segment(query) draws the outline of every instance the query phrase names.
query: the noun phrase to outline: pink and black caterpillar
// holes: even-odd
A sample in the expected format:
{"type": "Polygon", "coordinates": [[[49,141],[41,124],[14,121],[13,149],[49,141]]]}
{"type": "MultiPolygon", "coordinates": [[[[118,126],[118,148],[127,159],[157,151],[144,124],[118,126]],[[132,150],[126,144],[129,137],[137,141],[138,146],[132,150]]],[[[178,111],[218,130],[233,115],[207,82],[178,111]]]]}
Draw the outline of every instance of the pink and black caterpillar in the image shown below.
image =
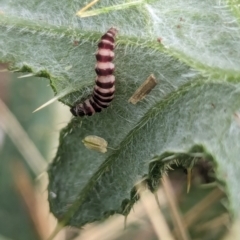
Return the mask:
{"type": "Polygon", "coordinates": [[[96,54],[97,63],[96,64],[95,69],[97,76],[95,81],[96,85],[94,86],[94,90],[90,98],[89,98],[82,103],[77,104],[70,109],[71,113],[75,116],[79,116],[81,117],[85,115],[91,116],[96,112],[101,112],[102,108],[107,108],[114,97],[115,87],[115,78],[113,74],[114,70],[114,65],[112,61],[114,57],[114,53],[113,51],[115,46],[114,41],[115,43],[115,37],[117,33],[117,28],[112,27],[102,36],[100,41],[98,44],[98,50],[96,54]]]}

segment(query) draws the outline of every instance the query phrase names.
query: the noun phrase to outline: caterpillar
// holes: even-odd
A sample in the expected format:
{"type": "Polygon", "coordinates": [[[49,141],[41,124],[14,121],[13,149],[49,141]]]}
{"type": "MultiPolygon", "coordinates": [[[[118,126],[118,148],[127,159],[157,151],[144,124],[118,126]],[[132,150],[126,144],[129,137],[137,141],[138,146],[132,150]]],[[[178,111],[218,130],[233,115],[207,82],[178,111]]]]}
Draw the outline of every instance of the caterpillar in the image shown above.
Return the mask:
{"type": "Polygon", "coordinates": [[[97,112],[101,112],[102,108],[107,108],[113,99],[115,91],[115,76],[113,75],[114,69],[114,65],[112,61],[114,57],[114,53],[113,51],[115,46],[114,41],[115,43],[115,37],[117,33],[117,28],[112,27],[102,36],[100,41],[98,44],[98,49],[96,54],[96,58],[97,62],[95,67],[95,71],[97,75],[93,92],[90,98],[86,99],[84,102],[77,104],[70,109],[71,113],[75,116],[79,116],[81,117],[85,115],[91,116],[97,112]]]}

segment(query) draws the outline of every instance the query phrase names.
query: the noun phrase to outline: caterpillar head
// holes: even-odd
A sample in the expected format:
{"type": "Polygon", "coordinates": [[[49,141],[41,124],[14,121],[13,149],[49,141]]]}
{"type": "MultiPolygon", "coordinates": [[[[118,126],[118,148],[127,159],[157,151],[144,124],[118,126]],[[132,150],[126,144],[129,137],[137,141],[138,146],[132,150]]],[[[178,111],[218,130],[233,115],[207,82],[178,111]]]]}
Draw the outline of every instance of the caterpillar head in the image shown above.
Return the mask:
{"type": "Polygon", "coordinates": [[[83,106],[77,105],[75,106],[74,106],[70,108],[70,112],[75,116],[80,116],[81,117],[85,115],[85,114],[82,107],[83,106]]]}
{"type": "Polygon", "coordinates": [[[114,37],[118,32],[118,29],[115,27],[112,27],[107,31],[110,32],[113,34],[114,37]]]}

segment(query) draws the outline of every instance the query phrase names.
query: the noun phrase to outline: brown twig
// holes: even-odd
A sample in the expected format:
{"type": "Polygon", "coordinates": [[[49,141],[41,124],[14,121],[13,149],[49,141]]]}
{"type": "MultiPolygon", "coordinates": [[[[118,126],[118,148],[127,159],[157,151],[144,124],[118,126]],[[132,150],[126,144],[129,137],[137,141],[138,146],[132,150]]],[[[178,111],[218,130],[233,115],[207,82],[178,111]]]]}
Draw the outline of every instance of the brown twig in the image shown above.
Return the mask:
{"type": "Polygon", "coordinates": [[[47,167],[47,163],[33,143],[15,117],[8,108],[2,100],[0,98],[0,114],[1,112],[0,121],[0,126],[6,133],[15,145],[16,147],[22,155],[29,166],[36,175],[36,176],[43,172],[46,168],[47,167]]]}
{"type": "Polygon", "coordinates": [[[173,236],[172,236],[168,226],[164,217],[159,207],[157,212],[156,209],[158,206],[155,199],[154,198],[153,194],[149,194],[151,193],[147,190],[144,191],[140,191],[140,198],[141,202],[144,207],[145,211],[146,211],[149,218],[157,235],[159,240],[174,240],[173,236]]]}
{"type": "Polygon", "coordinates": [[[184,223],[185,227],[188,227],[194,223],[208,208],[212,206],[213,203],[217,201],[222,197],[224,196],[224,194],[220,189],[216,188],[209,194],[197,204],[187,212],[184,216],[184,223]]]}
{"type": "Polygon", "coordinates": [[[171,211],[172,218],[175,228],[179,234],[176,235],[182,240],[188,240],[189,238],[186,228],[183,223],[183,219],[179,210],[176,203],[174,194],[172,188],[171,184],[167,176],[163,176],[162,180],[163,188],[165,192],[170,208],[170,213],[171,211]]]}
{"type": "Polygon", "coordinates": [[[42,210],[38,204],[35,193],[35,191],[27,174],[21,163],[17,162],[15,162],[11,169],[13,174],[12,175],[14,179],[15,187],[20,196],[22,200],[28,215],[30,218],[33,224],[35,231],[39,237],[39,239],[46,239],[47,236],[49,231],[47,222],[44,218],[42,210]]]}

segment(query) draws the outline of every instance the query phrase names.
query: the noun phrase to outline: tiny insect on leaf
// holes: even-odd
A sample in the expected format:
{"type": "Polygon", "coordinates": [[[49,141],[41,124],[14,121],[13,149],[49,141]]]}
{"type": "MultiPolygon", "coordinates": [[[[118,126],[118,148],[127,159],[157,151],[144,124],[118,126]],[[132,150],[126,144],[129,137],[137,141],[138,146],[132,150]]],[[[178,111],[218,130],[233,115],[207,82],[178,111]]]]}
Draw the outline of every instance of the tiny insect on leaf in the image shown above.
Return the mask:
{"type": "Polygon", "coordinates": [[[107,148],[108,144],[106,140],[100,137],[92,135],[88,135],[90,136],[85,137],[82,141],[85,147],[89,149],[97,151],[103,153],[107,152],[107,148]]]}

